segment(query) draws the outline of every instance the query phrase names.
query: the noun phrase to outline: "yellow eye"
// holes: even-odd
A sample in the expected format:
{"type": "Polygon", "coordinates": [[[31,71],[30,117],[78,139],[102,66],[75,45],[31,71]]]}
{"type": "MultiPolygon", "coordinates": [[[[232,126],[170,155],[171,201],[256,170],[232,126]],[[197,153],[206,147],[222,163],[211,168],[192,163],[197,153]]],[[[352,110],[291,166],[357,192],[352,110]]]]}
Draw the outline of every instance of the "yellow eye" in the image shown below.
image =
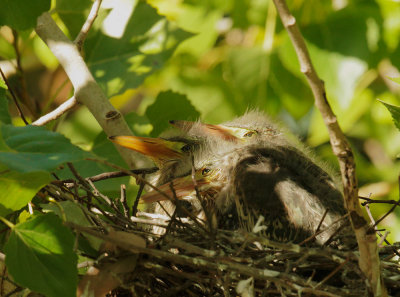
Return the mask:
{"type": "Polygon", "coordinates": [[[257,133],[254,131],[249,131],[242,136],[244,137],[249,138],[255,135],[257,133]]]}
{"type": "Polygon", "coordinates": [[[201,172],[204,177],[206,175],[212,170],[210,169],[206,167],[207,168],[203,168],[201,172]]]}

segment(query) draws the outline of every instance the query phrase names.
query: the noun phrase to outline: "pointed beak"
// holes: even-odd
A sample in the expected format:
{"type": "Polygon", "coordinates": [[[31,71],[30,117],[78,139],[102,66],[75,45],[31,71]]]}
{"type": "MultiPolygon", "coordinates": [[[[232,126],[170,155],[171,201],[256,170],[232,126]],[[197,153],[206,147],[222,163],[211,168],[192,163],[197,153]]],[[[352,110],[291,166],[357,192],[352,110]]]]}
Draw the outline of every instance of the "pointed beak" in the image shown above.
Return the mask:
{"type": "MultiPolygon", "coordinates": [[[[182,201],[186,197],[190,197],[195,195],[195,186],[193,181],[191,175],[177,178],[170,182],[158,187],[157,186],[158,190],[164,193],[165,195],[161,194],[160,192],[154,190],[149,192],[141,197],[141,203],[151,203],[161,201],[170,200],[164,196],[166,195],[171,198],[172,201],[175,198],[182,201]]],[[[208,180],[204,178],[196,179],[198,189],[204,186],[209,184],[208,180]]]]}
{"type": "Polygon", "coordinates": [[[228,141],[236,142],[240,139],[233,134],[235,134],[231,127],[229,127],[222,125],[218,125],[206,124],[197,122],[193,122],[180,120],[173,120],[169,121],[169,123],[174,126],[182,130],[183,131],[188,132],[194,125],[198,125],[199,130],[206,135],[211,135],[218,138],[228,141]]]}
{"type": "Polygon", "coordinates": [[[138,152],[143,154],[147,156],[153,160],[157,165],[164,164],[169,161],[179,160],[184,156],[178,149],[174,147],[174,143],[160,138],[153,138],[130,136],[112,136],[108,138],[113,142],[119,145],[138,152]]]}

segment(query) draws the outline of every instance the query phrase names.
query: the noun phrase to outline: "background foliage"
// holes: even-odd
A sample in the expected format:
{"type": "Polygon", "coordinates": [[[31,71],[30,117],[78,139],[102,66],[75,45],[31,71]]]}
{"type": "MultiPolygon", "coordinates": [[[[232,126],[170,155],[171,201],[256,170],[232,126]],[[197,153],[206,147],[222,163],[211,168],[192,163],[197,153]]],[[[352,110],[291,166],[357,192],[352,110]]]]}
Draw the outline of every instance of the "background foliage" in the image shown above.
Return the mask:
{"type": "MultiPolygon", "coordinates": [[[[168,119],[201,119],[212,124],[227,121],[251,108],[258,108],[284,122],[294,133],[315,149],[318,155],[332,166],[338,167],[331,152],[327,132],[318,111],[314,108],[312,94],[301,72],[291,44],[270,0],[183,1],[156,0],[140,1],[103,0],[102,8],[85,44],[83,52],[85,61],[115,107],[122,111],[135,134],[157,136],[168,127],[168,119]]],[[[399,76],[400,54],[400,6],[397,1],[381,0],[370,1],[354,0],[311,1],[293,0],[287,2],[306,39],[317,72],[325,82],[329,101],[355,152],[361,195],[382,199],[398,199],[398,188],[400,137],[388,111],[377,99],[393,105],[400,105],[399,86],[389,78],[399,76]]],[[[52,172],[62,179],[73,176],[62,164],[72,161],[83,178],[113,169],[85,158],[103,158],[123,167],[123,161],[87,109],[81,105],[46,127],[24,127],[4,84],[0,81],[0,214],[16,224],[6,248],[13,258],[11,247],[23,242],[24,230],[38,221],[67,232],[61,224],[52,224],[56,217],[44,218],[26,211],[28,202],[43,203],[35,194],[52,179],[52,172]]],[[[72,40],[76,37],[89,12],[92,2],[88,0],[27,1],[21,0],[0,1],[0,41],[0,65],[21,101],[24,113],[30,122],[52,110],[72,95],[71,85],[57,61],[33,30],[37,16],[50,8],[57,23],[72,40]]],[[[118,197],[120,183],[128,184],[128,196],[132,205],[137,188],[133,180],[125,178],[98,182],[98,189],[111,197],[118,197]]],[[[381,223],[392,232],[388,237],[391,241],[400,240],[400,211],[398,208],[381,223]]],[[[376,218],[385,213],[391,206],[374,204],[371,209],[376,218]]],[[[47,296],[56,296],[58,288],[50,288],[47,296]]],[[[67,253],[62,255],[75,263],[74,256],[67,253]]],[[[24,285],[31,286],[22,279],[14,279],[24,285]]],[[[27,249],[46,238],[40,238],[27,249]]]]}

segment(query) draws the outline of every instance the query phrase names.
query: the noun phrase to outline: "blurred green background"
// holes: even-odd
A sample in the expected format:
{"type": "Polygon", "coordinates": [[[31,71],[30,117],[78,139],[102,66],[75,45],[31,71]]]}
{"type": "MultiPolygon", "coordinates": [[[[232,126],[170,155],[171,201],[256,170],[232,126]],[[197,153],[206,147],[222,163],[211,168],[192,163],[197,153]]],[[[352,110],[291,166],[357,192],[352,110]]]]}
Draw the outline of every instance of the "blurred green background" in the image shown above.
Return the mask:
{"type": "MultiPolygon", "coordinates": [[[[86,62],[114,105],[125,114],[128,122],[137,135],[156,136],[167,128],[169,119],[200,119],[209,123],[219,123],[243,114],[248,108],[259,108],[285,124],[302,140],[314,149],[321,158],[337,169],[337,162],[331,151],[327,132],[319,113],[314,106],[312,94],[300,70],[296,55],[271,1],[263,0],[175,0],[117,1],[104,1],[98,18],[87,39],[83,53],[86,62]]],[[[400,2],[387,0],[366,1],[358,0],[292,0],[287,2],[305,38],[316,70],[325,83],[328,99],[355,152],[361,195],[379,199],[398,199],[398,178],[400,167],[397,157],[400,151],[400,134],[393,124],[390,114],[377,99],[400,106],[399,85],[389,79],[400,76],[397,68],[400,64],[400,2]]],[[[21,30],[14,32],[6,25],[0,28],[0,64],[22,101],[25,115],[32,121],[58,106],[72,95],[71,85],[55,58],[32,30],[21,30]],[[20,61],[21,69],[15,67],[20,61]],[[19,51],[17,56],[15,43],[19,51]]],[[[84,106],[75,108],[61,118],[47,125],[49,129],[62,133],[76,145],[119,164],[123,164],[95,120],[84,106]]],[[[70,38],[74,39],[89,12],[92,2],[88,0],[52,1],[52,12],[57,23],[70,38]]],[[[380,224],[392,231],[388,238],[393,241],[400,240],[400,211],[398,208],[380,224]]],[[[83,162],[77,166],[83,176],[89,176],[105,171],[104,167],[83,162]]],[[[375,204],[370,207],[376,219],[389,210],[391,205],[375,204]]],[[[117,195],[119,181],[104,182],[100,189],[117,195]]],[[[14,106],[9,103],[14,125],[23,125],[14,106]]],[[[136,191],[133,181],[124,180],[131,185],[131,197],[136,191]]],[[[69,175],[60,170],[60,176],[69,175]]]]}

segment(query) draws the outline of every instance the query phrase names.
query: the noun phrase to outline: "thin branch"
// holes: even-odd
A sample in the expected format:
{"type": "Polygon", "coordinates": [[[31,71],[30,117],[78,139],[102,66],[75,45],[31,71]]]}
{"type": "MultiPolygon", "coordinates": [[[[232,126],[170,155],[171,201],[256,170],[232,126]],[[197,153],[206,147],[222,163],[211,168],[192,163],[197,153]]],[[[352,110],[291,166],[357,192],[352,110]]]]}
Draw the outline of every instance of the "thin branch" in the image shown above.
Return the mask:
{"type": "Polygon", "coordinates": [[[18,44],[18,33],[17,31],[13,29],[12,31],[13,35],[13,47],[16,55],[17,77],[19,81],[19,86],[20,91],[19,96],[21,100],[25,105],[28,110],[29,110],[33,117],[37,117],[36,116],[38,112],[38,105],[29,95],[27,90],[26,81],[24,77],[24,72],[21,61],[21,55],[18,44]]]}
{"type": "Polygon", "coordinates": [[[283,24],[289,35],[299,60],[301,71],[306,77],[315,98],[315,104],[321,113],[329,133],[332,150],[338,159],[341,171],[344,193],[345,203],[350,216],[357,240],[360,253],[360,259],[359,264],[361,269],[369,281],[375,296],[387,296],[387,292],[380,274],[380,260],[378,254],[378,250],[375,233],[371,232],[367,222],[364,218],[358,200],[358,184],[356,176],[354,159],[352,150],[345,136],[340,128],[336,118],[327,100],[326,93],[323,81],[319,78],[313,66],[304,40],[297,25],[296,20],[289,10],[284,0],[274,0],[274,2],[283,24]]]}
{"type": "Polygon", "coordinates": [[[83,50],[82,49],[83,44],[87,36],[89,31],[93,24],[98,14],[99,9],[101,5],[102,0],[95,0],[93,4],[90,12],[87,18],[78,35],[74,41],[79,51],[83,50]]]}
{"type": "Polygon", "coordinates": [[[1,68],[0,67],[0,72],[3,79],[11,95],[16,106],[20,116],[23,121],[26,125],[30,125],[29,124],[26,119],[19,104],[16,96],[12,90],[10,86],[6,77],[1,68]]]}
{"type": "MultiPolygon", "coordinates": [[[[136,196],[136,198],[132,207],[132,216],[136,216],[139,202],[141,196],[144,189],[145,183],[141,182],[139,182],[139,188],[138,192],[136,196]]],[[[142,176],[143,180],[145,178],[144,173],[142,176]]]]}
{"type": "Polygon", "coordinates": [[[359,196],[359,199],[364,200],[366,200],[360,204],[363,206],[364,206],[368,204],[372,204],[376,203],[381,204],[395,204],[396,206],[400,206],[400,201],[392,200],[381,200],[375,199],[359,196]]]}
{"type": "MultiPolygon", "coordinates": [[[[381,238],[381,242],[385,242],[387,245],[391,246],[393,251],[396,255],[400,257],[400,253],[398,252],[396,248],[394,248],[391,244],[386,238],[387,234],[385,235],[383,235],[377,227],[377,222],[375,222],[375,221],[370,210],[369,205],[366,205],[365,208],[368,215],[370,219],[372,224],[372,228],[374,228],[374,230],[381,238]]],[[[379,246],[381,244],[380,242],[379,246]]]]}
{"type": "Polygon", "coordinates": [[[70,98],[55,109],[52,111],[41,117],[32,123],[32,125],[38,126],[42,126],[60,117],[69,110],[73,108],[77,103],[77,102],[74,96],[70,98]]]}

